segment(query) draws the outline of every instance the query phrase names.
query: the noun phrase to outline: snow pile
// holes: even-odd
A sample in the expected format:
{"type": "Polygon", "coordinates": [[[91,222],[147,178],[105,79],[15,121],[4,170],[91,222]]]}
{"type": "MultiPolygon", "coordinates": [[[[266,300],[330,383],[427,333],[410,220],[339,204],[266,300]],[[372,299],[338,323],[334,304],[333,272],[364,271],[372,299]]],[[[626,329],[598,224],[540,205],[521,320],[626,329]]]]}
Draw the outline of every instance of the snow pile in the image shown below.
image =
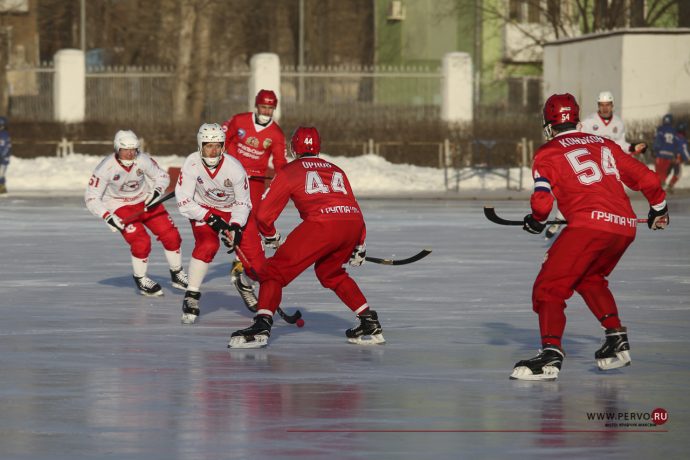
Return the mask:
{"type": "MultiPolygon", "coordinates": [[[[323,154],[322,157],[340,166],[346,173],[355,192],[359,194],[403,194],[411,192],[437,193],[446,192],[445,174],[442,169],[390,163],[383,158],[372,154],[355,157],[340,157],[323,154]]],[[[12,158],[7,173],[7,185],[10,192],[52,191],[68,194],[81,193],[85,188],[91,173],[103,157],[80,154],[75,154],[64,157],[40,157],[33,159],[12,158]]],[[[496,170],[495,173],[485,174],[468,168],[462,171],[459,190],[506,190],[506,170],[496,170]]],[[[523,190],[530,190],[532,186],[529,169],[510,169],[511,188],[517,187],[521,172],[523,190]]],[[[155,156],[156,161],[166,170],[170,167],[181,167],[185,157],[175,156],[155,156]]],[[[690,188],[690,178],[682,176],[677,188],[690,188]]],[[[448,172],[449,189],[455,190],[456,183],[453,171],[448,172]]]]}

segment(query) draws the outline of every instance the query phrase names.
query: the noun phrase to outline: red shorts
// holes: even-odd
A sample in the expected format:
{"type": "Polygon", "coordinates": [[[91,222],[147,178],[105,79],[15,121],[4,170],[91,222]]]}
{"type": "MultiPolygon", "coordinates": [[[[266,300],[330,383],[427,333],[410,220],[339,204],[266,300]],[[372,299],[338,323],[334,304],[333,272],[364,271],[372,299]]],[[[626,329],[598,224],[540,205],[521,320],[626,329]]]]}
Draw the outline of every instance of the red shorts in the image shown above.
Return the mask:
{"type": "Polygon", "coordinates": [[[165,249],[171,251],[179,251],[181,246],[181,236],[166,208],[161,204],[141,214],[137,217],[131,217],[144,210],[144,202],[133,205],[123,206],[114,211],[116,215],[126,222],[128,218],[133,218],[132,223],[127,224],[122,234],[124,238],[130,246],[132,256],[142,259],[149,257],[151,249],[151,240],[146,230],[147,227],[157,238],[162,244],[165,249]]]}

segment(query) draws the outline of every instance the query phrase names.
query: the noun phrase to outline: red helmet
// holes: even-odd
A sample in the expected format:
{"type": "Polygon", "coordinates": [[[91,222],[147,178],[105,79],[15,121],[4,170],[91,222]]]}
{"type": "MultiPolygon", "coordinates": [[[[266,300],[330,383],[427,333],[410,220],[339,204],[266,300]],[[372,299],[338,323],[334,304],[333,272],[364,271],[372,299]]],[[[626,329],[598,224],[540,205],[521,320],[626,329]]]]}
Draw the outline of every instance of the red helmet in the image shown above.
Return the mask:
{"type": "Polygon", "coordinates": [[[543,111],[544,127],[548,125],[557,126],[566,123],[578,124],[579,120],[579,106],[574,96],[569,93],[563,94],[555,94],[549,97],[545,103],[543,111]]]}
{"type": "Polygon", "coordinates": [[[314,127],[300,127],[295,130],[291,140],[291,150],[294,155],[298,157],[308,154],[317,155],[320,153],[320,136],[318,130],[314,127]]]}
{"type": "Polygon", "coordinates": [[[278,101],[276,94],[270,90],[261,89],[257,94],[255,100],[255,106],[262,105],[267,105],[273,107],[277,107],[278,101]]]}

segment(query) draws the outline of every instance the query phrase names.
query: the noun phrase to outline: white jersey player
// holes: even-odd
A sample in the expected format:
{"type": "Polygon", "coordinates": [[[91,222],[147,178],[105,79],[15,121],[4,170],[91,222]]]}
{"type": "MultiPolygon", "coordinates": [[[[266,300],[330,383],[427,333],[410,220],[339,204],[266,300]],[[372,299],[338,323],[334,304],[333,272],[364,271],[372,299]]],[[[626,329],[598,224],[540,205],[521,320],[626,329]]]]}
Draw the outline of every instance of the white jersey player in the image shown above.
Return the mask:
{"type": "Polygon", "coordinates": [[[180,289],[187,289],[187,278],[183,270],[180,250],[181,244],[181,237],[170,216],[162,204],[147,207],[160,197],[169,184],[169,176],[148,154],[139,152],[140,143],[135,133],[130,130],[121,130],[116,133],[114,140],[114,152],[103,159],[93,171],[85,192],[85,203],[88,210],[94,215],[103,219],[111,226],[113,231],[119,231],[130,246],[134,279],[141,295],[158,296],[163,294],[160,285],[147,277],[148,258],[151,250],[151,240],[146,230],[147,227],[163,245],[170,270],[173,287],[180,289]]]}
{"type": "Polygon", "coordinates": [[[184,324],[194,324],[199,314],[200,289],[209,266],[220,247],[219,233],[223,242],[231,251],[241,242],[242,251],[249,257],[255,252],[260,252],[262,258],[256,263],[250,265],[258,272],[265,258],[258,233],[253,238],[248,234],[244,239],[242,229],[246,225],[251,208],[249,184],[246,172],[239,161],[224,153],[225,134],[219,124],[202,124],[197,135],[198,150],[188,156],[181,170],[175,191],[179,211],[190,220],[195,240],[195,245],[189,267],[189,284],[182,306],[183,313],[181,319],[184,324]],[[256,246],[251,249],[247,247],[248,243],[256,246]]]}
{"type": "Polygon", "coordinates": [[[614,102],[613,94],[608,91],[604,91],[598,94],[597,100],[598,110],[582,120],[580,131],[597,135],[611,140],[615,142],[626,152],[636,155],[646,152],[646,143],[636,143],[632,144],[627,142],[625,136],[625,128],[623,120],[613,112],[614,102]]]}

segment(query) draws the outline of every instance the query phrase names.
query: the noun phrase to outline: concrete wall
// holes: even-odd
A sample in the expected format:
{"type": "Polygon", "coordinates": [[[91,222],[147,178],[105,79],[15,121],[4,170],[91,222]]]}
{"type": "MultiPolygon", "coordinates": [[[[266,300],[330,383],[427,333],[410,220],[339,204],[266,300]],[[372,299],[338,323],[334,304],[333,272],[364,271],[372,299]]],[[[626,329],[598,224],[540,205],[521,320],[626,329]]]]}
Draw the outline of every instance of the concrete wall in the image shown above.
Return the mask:
{"type": "Polygon", "coordinates": [[[548,43],[544,48],[544,99],[554,93],[570,92],[579,100],[583,116],[596,111],[596,98],[599,92],[607,90],[614,94],[616,112],[627,122],[652,120],[657,121],[667,112],[690,112],[690,33],[690,29],[632,29],[624,31],[589,35],[577,38],[548,43]]]}
{"type": "Polygon", "coordinates": [[[250,70],[251,74],[249,80],[248,111],[254,111],[256,94],[262,89],[270,90],[274,91],[278,99],[278,105],[274,113],[273,118],[279,122],[282,113],[281,106],[280,77],[280,66],[279,55],[272,53],[260,53],[252,56],[250,60],[250,70]]]}

